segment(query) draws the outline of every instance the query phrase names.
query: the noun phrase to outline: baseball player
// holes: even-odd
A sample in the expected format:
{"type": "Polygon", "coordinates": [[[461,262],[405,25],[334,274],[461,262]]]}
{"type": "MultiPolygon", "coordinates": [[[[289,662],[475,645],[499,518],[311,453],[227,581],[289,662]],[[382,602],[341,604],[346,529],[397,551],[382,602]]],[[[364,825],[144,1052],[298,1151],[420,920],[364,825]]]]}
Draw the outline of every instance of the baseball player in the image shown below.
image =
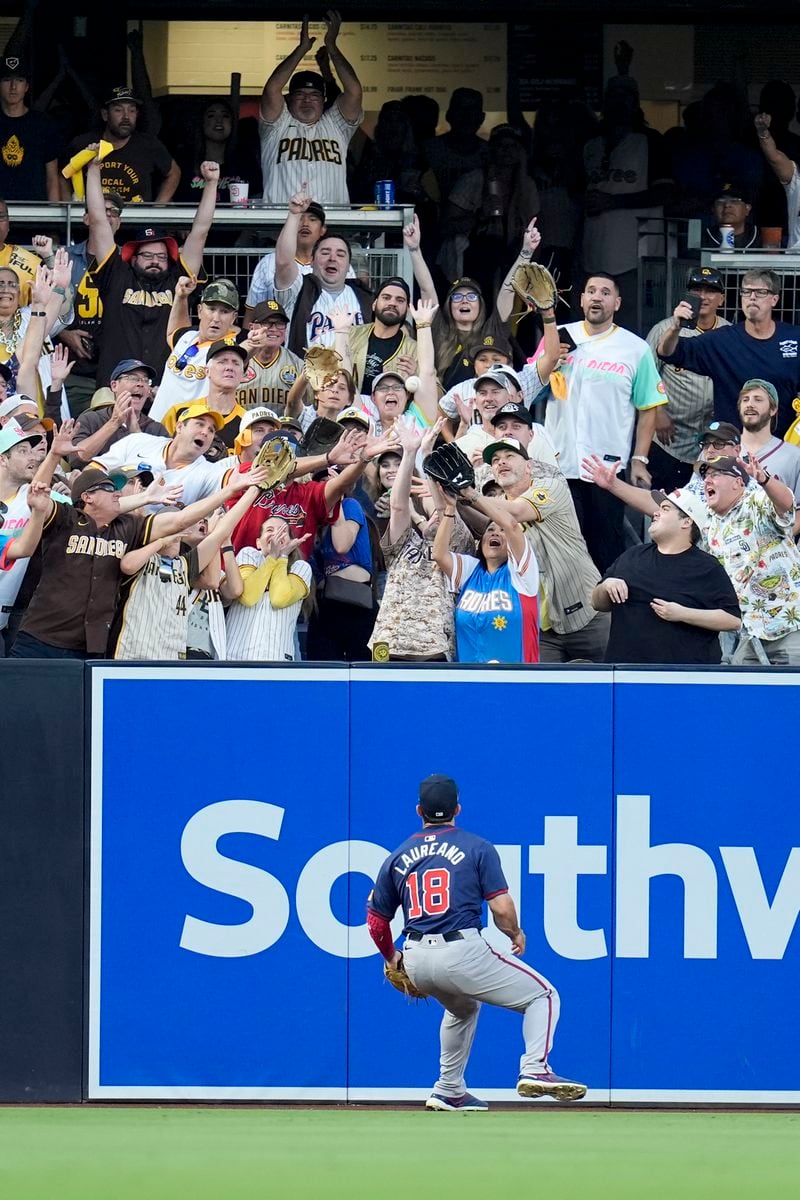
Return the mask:
{"type": "Polygon", "coordinates": [[[436,773],[421,781],[417,809],[423,829],[405,840],[383,864],[368,900],[367,918],[370,935],[386,961],[393,967],[401,966],[417,989],[438,999],[445,1009],[440,1031],[440,1076],[424,1107],[438,1111],[486,1111],[489,1105],[466,1091],[465,1071],[482,1002],[522,1013],[525,1047],[516,1088],[519,1095],[530,1099],[548,1095],[562,1101],[581,1099],[586,1093],[586,1086],[554,1074],[547,1063],[560,1010],[559,994],[545,978],[517,959],[524,953],[526,940],[494,845],[454,825],[461,808],[457,784],[450,777],[436,773]],[[482,937],[483,905],[487,901],[497,927],[510,938],[512,958],[498,952],[482,937]],[[405,941],[402,953],[395,949],[389,925],[398,907],[403,908],[405,941]]]}
{"type": "Polygon", "coordinates": [[[283,415],[291,387],[302,372],[303,360],[284,346],[289,319],[280,304],[273,299],[258,303],[253,311],[246,344],[253,351],[242,384],[236,394],[236,401],[245,410],[265,406],[283,415]]]}

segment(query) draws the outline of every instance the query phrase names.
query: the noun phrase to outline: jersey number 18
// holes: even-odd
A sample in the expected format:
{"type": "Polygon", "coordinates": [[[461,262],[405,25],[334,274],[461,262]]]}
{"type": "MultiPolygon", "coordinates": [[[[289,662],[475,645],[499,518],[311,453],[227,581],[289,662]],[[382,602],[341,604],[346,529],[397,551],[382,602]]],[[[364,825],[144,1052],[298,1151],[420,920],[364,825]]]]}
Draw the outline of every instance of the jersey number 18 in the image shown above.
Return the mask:
{"type": "Polygon", "coordinates": [[[414,873],[409,876],[406,882],[408,893],[408,920],[419,919],[422,915],[433,916],[446,912],[450,906],[450,874],[448,870],[439,868],[429,868],[420,874],[414,873]]]}

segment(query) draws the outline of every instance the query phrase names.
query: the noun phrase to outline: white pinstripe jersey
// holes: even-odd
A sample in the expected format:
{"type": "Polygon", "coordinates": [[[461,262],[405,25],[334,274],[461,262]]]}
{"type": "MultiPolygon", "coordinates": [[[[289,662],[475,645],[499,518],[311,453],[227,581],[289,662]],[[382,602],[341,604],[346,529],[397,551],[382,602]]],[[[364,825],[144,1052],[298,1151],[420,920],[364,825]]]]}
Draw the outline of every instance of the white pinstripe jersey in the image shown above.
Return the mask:
{"type": "MultiPolygon", "coordinates": [[[[254,606],[247,606],[237,601],[230,606],[227,615],[227,658],[234,661],[294,661],[294,632],[303,602],[298,601],[280,610],[271,605],[268,588],[262,598],[254,606]]],[[[239,566],[261,567],[265,560],[263,554],[255,547],[244,547],[235,558],[239,566]]],[[[311,568],[305,560],[299,559],[289,567],[289,573],[299,576],[309,589],[311,580],[311,568]]]]}
{"type": "Polygon", "coordinates": [[[303,361],[297,356],[283,346],[269,363],[262,363],[255,354],[248,365],[242,385],[236,392],[236,402],[245,410],[255,407],[267,406],[279,415],[283,415],[289,390],[303,369],[303,361]]]}
{"type": "Polygon", "coordinates": [[[190,605],[187,634],[187,650],[203,651],[210,659],[223,660],[227,658],[227,640],[224,608],[218,592],[211,588],[194,588],[190,594],[190,605]]]}
{"type": "Polygon", "coordinates": [[[170,559],[157,555],[150,559],[131,581],[122,612],[122,624],[114,655],[114,659],[135,660],[177,660],[186,658],[189,606],[189,585],[190,573],[196,570],[196,554],[193,550],[189,557],[180,556],[170,559]]]}

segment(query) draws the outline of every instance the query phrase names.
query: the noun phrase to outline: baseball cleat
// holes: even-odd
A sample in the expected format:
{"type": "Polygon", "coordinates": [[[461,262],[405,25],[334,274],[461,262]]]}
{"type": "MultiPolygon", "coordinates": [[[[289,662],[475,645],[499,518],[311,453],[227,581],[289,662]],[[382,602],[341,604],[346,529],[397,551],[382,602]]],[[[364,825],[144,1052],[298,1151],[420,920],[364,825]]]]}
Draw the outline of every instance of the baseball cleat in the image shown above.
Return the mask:
{"type": "Polygon", "coordinates": [[[451,1097],[436,1093],[434,1093],[425,1101],[425,1108],[434,1111],[487,1111],[489,1107],[487,1103],[470,1094],[466,1093],[459,1097],[451,1097]]]}
{"type": "Polygon", "coordinates": [[[520,1096],[527,1098],[536,1098],[546,1096],[550,1096],[560,1101],[571,1101],[580,1099],[585,1096],[587,1089],[586,1085],[559,1076],[550,1071],[531,1076],[520,1076],[517,1085],[517,1091],[520,1096]]]}

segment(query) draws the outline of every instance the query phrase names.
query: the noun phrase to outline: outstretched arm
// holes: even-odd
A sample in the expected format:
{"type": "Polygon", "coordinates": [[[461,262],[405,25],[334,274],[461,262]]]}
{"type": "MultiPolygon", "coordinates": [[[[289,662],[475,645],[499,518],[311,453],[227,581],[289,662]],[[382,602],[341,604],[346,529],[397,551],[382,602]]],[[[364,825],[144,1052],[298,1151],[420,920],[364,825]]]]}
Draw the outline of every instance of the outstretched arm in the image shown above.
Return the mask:
{"type": "Polygon", "coordinates": [[[519,266],[531,261],[541,241],[541,234],[536,227],[537,218],[533,217],[529,223],[523,236],[523,243],[519,255],[510,268],[499,290],[495,307],[497,314],[505,324],[510,318],[513,310],[515,293],[511,281],[516,270],[519,266]]]}
{"type": "Polygon", "coordinates": [[[166,338],[169,346],[172,347],[172,338],[179,329],[185,330],[191,326],[191,320],[189,310],[189,297],[196,287],[196,278],[181,276],[176,283],[173,302],[170,312],[166,333],[166,338]]]}
{"type": "Polygon", "coordinates": [[[395,425],[399,442],[402,447],[403,455],[391,492],[389,530],[390,543],[397,543],[408,529],[411,521],[410,505],[411,501],[411,486],[416,456],[422,440],[421,433],[415,428],[397,421],[395,425]]]}
{"type": "MultiPolygon", "coordinates": [[[[85,172],[86,206],[89,225],[89,236],[93,251],[98,262],[104,261],[114,248],[114,237],[106,212],[105,201],[102,186],[99,161],[96,157],[87,164],[85,172]]],[[[95,144],[87,148],[97,150],[99,146],[95,144]]]]}
{"type": "Polygon", "coordinates": [[[284,105],[283,90],[302,60],[312,48],[316,39],[308,34],[308,18],[304,17],[302,24],[299,43],[293,52],[276,67],[265,83],[261,98],[260,113],[261,118],[265,123],[272,124],[278,119],[284,105]]]}
{"type": "Polygon", "coordinates": [[[413,399],[428,423],[432,424],[436,421],[438,412],[438,382],[435,369],[435,355],[432,332],[432,323],[438,307],[438,302],[422,299],[417,307],[409,306],[409,314],[415,322],[417,334],[417,357],[420,385],[413,399]]]}
{"type": "Polygon", "coordinates": [[[347,122],[354,123],[362,118],[362,87],[354,69],[338,47],[337,40],[341,24],[341,16],[336,10],[329,10],[325,17],[327,27],[324,42],[329,54],[330,61],[337,73],[343,89],[342,93],[335,102],[347,122]]]}
{"type": "Polygon", "coordinates": [[[438,304],[438,299],[431,273],[420,249],[421,239],[419,220],[415,212],[412,223],[403,228],[403,239],[405,247],[409,252],[411,259],[414,277],[420,291],[421,299],[438,304]]]}
{"type": "Polygon", "coordinates": [[[308,208],[312,198],[308,190],[308,182],[304,181],[300,190],[291,197],[287,216],[276,243],[275,250],[275,289],[282,290],[291,287],[300,275],[296,257],[298,232],[302,215],[308,208]]]}
{"type": "Polygon", "coordinates": [[[758,113],[755,118],[755,125],[760,147],[765,158],[782,184],[786,185],[790,183],[793,177],[795,169],[795,162],[778,148],[770,131],[771,117],[768,113],[758,113]]]}
{"type": "Polygon", "coordinates": [[[205,161],[200,165],[200,174],[204,181],[203,191],[191,229],[182,251],[182,258],[192,275],[199,276],[207,237],[212,225],[217,197],[217,192],[220,176],[220,166],[217,162],[205,161]]]}

